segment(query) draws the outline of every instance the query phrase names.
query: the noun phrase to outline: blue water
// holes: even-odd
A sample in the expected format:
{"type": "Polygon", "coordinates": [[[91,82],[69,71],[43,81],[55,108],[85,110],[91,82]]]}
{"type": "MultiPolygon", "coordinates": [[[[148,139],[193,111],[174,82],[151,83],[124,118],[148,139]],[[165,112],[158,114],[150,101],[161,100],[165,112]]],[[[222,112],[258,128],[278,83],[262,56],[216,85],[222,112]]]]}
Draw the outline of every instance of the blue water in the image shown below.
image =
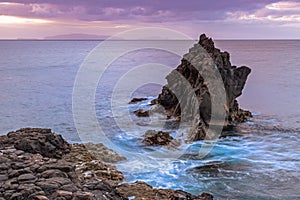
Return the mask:
{"type": "MultiPolygon", "coordinates": [[[[250,66],[252,71],[242,95],[239,99],[241,106],[252,111],[255,115],[250,122],[240,125],[235,132],[241,136],[233,136],[220,139],[206,158],[200,160],[184,159],[153,159],[147,165],[138,165],[137,161],[133,160],[118,164],[119,169],[124,172],[128,181],[143,180],[156,187],[179,189],[198,194],[203,191],[211,192],[217,199],[300,199],[300,138],[300,95],[299,91],[300,83],[300,41],[217,41],[216,46],[231,53],[232,64],[250,66]]],[[[71,142],[81,142],[80,138],[77,133],[74,125],[72,111],[72,95],[75,78],[80,66],[84,59],[99,42],[95,41],[0,41],[0,133],[5,134],[10,131],[23,127],[49,127],[54,131],[61,134],[71,142]]],[[[151,119],[138,119],[130,115],[134,123],[122,125],[127,131],[121,130],[116,121],[122,121],[122,117],[127,115],[114,115],[112,111],[111,95],[118,80],[133,70],[135,66],[147,63],[161,63],[175,68],[180,62],[180,57],[160,50],[144,49],[129,53],[116,60],[105,73],[100,80],[95,97],[96,116],[100,125],[109,138],[113,139],[116,144],[129,151],[142,153],[146,155],[153,150],[144,146],[139,138],[147,129],[154,129],[164,120],[161,116],[151,119]]],[[[125,110],[133,111],[138,108],[150,108],[147,104],[162,89],[160,84],[147,84],[139,87],[131,96],[144,97],[149,97],[148,101],[126,106],[125,110]]],[[[165,45],[171,45],[180,46],[180,42],[171,41],[165,41],[165,45]]],[[[121,42],[115,41],[115,45],[129,45],[133,42],[121,42]]],[[[192,147],[197,149],[203,142],[197,142],[192,147]]],[[[126,88],[126,83],[122,85],[126,88]]],[[[124,94],[129,91],[124,90],[124,94]]]]}

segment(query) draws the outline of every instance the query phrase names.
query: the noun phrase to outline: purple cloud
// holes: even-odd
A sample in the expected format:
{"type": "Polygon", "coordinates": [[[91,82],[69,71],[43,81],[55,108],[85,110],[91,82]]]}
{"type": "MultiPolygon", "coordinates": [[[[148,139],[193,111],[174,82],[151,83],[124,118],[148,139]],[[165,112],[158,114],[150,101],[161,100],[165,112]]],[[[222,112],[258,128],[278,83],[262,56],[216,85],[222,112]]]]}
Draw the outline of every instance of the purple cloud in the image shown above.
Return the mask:
{"type": "Polygon", "coordinates": [[[9,0],[5,2],[19,3],[20,4],[4,5],[0,5],[0,10],[1,14],[28,17],[75,19],[89,21],[102,21],[125,20],[132,20],[144,22],[159,22],[193,20],[221,20],[226,18],[226,13],[238,11],[254,11],[271,3],[278,2],[278,0],[262,0],[258,1],[250,0],[233,0],[223,1],[215,0],[205,1],[193,0],[189,1],[175,0],[170,1],[152,0],[151,1],[145,0],[87,0],[83,1],[75,0],[67,0],[63,1],[59,0],[28,0],[24,1],[20,0],[9,0]]]}

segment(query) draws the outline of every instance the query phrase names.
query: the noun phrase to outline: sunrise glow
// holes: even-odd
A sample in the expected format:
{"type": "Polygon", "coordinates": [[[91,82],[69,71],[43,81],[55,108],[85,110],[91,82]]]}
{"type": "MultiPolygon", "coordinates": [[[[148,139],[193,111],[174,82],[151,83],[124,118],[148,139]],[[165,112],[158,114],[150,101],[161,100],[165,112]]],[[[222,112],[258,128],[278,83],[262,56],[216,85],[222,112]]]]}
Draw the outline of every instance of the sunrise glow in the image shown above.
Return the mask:
{"type": "Polygon", "coordinates": [[[284,2],[283,1],[281,2],[273,3],[266,6],[266,8],[271,10],[288,11],[292,11],[290,10],[299,11],[300,9],[300,3],[298,2],[288,2],[290,1],[284,2]]]}
{"type": "Polygon", "coordinates": [[[61,1],[27,0],[7,1],[0,3],[0,39],[27,38],[44,38],[51,36],[69,34],[75,34],[100,35],[111,36],[120,32],[134,28],[153,27],[162,27],[174,29],[197,39],[199,32],[206,32],[212,34],[213,37],[218,39],[225,38],[230,38],[234,39],[239,38],[249,39],[262,38],[300,38],[300,2],[295,0],[286,1],[280,0],[275,0],[231,1],[227,1],[221,4],[219,0],[201,1],[191,1],[184,4],[181,0],[165,1],[122,1],[112,0],[108,1],[104,0],[76,1],[69,0],[61,1]]]}
{"type": "Polygon", "coordinates": [[[26,18],[11,16],[0,15],[0,24],[40,24],[51,23],[51,21],[42,19],[36,19],[26,18]]]}

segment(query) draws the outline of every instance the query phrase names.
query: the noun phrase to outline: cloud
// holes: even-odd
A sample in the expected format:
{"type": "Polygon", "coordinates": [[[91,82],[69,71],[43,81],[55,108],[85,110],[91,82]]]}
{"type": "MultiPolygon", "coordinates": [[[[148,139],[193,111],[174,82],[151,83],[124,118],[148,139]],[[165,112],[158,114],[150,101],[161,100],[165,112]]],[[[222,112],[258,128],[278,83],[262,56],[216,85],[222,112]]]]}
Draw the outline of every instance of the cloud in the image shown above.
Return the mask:
{"type": "Polygon", "coordinates": [[[64,19],[72,19],[90,21],[99,21],[128,20],[144,22],[163,22],[193,20],[221,20],[226,18],[228,12],[241,11],[250,11],[252,12],[258,9],[263,5],[270,5],[275,2],[276,4],[276,0],[262,0],[258,1],[250,0],[231,0],[226,1],[212,0],[208,1],[192,0],[188,1],[176,0],[150,0],[152,1],[144,0],[87,0],[83,1],[75,0],[28,0],[24,1],[20,0],[9,0],[5,3],[0,4],[0,12],[4,15],[13,15],[25,17],[36,17],[64,19]]]}
{"type": "Polygon", "coordinates": [[[256,22],[264,23],[272,25],[272,24],[276,23],[276,25],[293,26],[297,25],[298,27],[300,24],[300,2],[288,1],[279,1],[279,2],[267,4],[262,8],[252,12],[247,11],[227,12],[227,20],[230,21],[234,21],[242,23],[258,23],[256,22]]]}
{"type": "Polygon", "coordinates": [[[22,35],[26,29],[28,35],[33,34],[43,36],[59,34],[83,33],[92,34],[96,33],[111,35],[120,31],[138,27],[153,26],[172,28],[190,35],[197,37],[200,32],[206,32],[212,36],[216,36],[219,38],[250,38],[253,36],[256,38],[269,38],[271,34],[273,38],[282,38],[289,37],[298,38],[300,34],[300,3],[296,0],[285,1],[283,0],[228,0],[224,1],[216,0],[189,0],[185,1],[179,0],[6,0],[6,2],[0,2],[0,15],[6,21],[5,28],[10,23],[20,22],[17,27],[10,26],[10,30],[4,29],[4,20],[0,27],[2,31],[0,37],[4,37],[9,38],[17,34],[22,35]],[[36,26],[25,26],[31,20],[31,25],[35,22],[36,26]],[[52,23],[37,23],[50,21],[52,23]],[[24,26],[20,25],[24,21],[24,26]],[[275,30],[274,27],[280,27],[275,30]]]}
{"type": "Polygon", "coordinates": [[[282,1],[280,2],[269,4],[265,7],[270,10],[287,11],[295,11],[299,12],[300,8],[300,3],[298,2],[286,1],[282,1]]]}

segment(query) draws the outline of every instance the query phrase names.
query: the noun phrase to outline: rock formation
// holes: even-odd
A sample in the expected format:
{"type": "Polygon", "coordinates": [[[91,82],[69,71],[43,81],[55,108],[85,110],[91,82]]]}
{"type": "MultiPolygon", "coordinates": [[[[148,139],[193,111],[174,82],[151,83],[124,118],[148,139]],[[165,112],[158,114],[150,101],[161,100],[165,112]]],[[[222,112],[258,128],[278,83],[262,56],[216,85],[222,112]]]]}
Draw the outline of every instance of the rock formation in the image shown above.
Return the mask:
{"type": "Polygon", "coordinates": [[[169,135],[171,134],[168,132],[158,131],[152,130],[148,130],[143,136],[143,143],[144,143],[151,146],[162,145],[169,145],[171,141],[172,143],[173,137],[169,135]]]}
{"type": "Polygon", "coordinates": [[[52,133],[50,129],[26,128],[8,134],[0,137],[0,200],[56,200],[110,200],[141,199],[188,199],[209,200],[213,199],[212,195],[205,193],[195,196],[185,192],[166,189],[156,189],[143,182],[127,183],[123,183],[124,177],[122,173],[116,169],[116,167],[108,162],[117,162],[125,159],[100,144],[97,145],[90,143],[86,145],[80,144],[69,144],[59,135],[52,133]]]}
{"type": "Polygon", "coordinates": [[[128,103],[131,104],[135,104],[135,103],[147,100],[147,98],[134,98],[128,103]]]}
{"type": "Polygon", "coordinates": [[[139,117],[149,117],[150,113],[150,111],[149,110],[145,110],[139,109],[135,111],[134,110],[134,114],[139,117]]]}
{"type": "Polygon", "coordinates": [[[230,55],[227,51],[223,52],[216,48],[212,39],[207,37],[204,33],[200,37],[198,44],[195,44],[183,58],[180,65],[167,76],[167,85],[162,88],[162,92],[158,97],[158,103],[163,106],[168,117],[182,118],[183,114],[192,113],[185,117],[185,119],[191,120],[195,120],[192,114],[195,111],[199,117],[189,134],[189,140],[193,141],[205,139],[207,135],[206,131],[210,124],[212,107],[211,102],[214,97],[218,98],[218,94],[210,93],[206,79],[212,75],[213,71],[212,67],[216,68],[221,76],[226,94],[226,101],[225,105],[218,105],[223,106],[226,112],[225,126],[236,123],[245,121],[251,116],[251,112],[240,109],[236,98],[240,96],[245,85],[247,78],[251,71],[251,69],[245,66],[240,67],[232,66],[230,60],[230,55]],[[198,109],[192,106],[193,110],[188,112],[181,107],[181,100],[176,97],[174,90],[188,97],[184,102],[196,105],[194,101],[198,101],[199,108],[198,109]],[[189,83],[197,99],[192,99],[192,95],[188,92],[187,88],[182,88],[183,81],[178,79],[178,72],[189,83]],[[209,65],[211,59],[215,63],[209,65]],[[192,61],[198,66],[194,66],[190,61],[192,61]]]}

